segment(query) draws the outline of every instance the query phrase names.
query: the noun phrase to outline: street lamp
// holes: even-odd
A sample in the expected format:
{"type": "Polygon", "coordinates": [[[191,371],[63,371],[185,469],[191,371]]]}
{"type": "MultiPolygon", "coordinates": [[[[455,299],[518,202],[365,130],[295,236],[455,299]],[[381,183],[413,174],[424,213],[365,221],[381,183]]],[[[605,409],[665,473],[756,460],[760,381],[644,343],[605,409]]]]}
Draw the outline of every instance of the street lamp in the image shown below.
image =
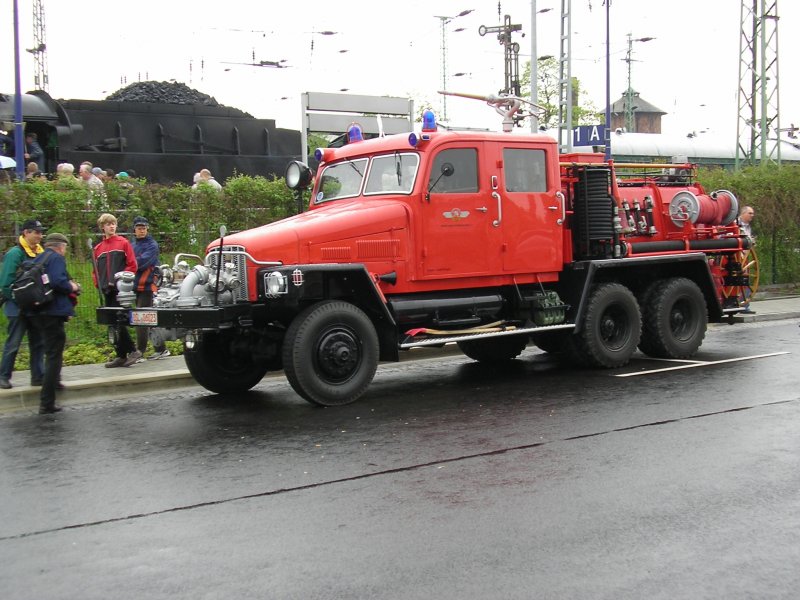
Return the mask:
{"type": "MultiPolygon", "coordinates": [[[[434,16],[440,20],[441,32],[442,72],[442,91],[447,93],[447,83],[448,79],[447,72],[447,53],[446,30],[446,25],[457,18],[466,16],[473,12],[473,8],[460,11],[456,16],[434,16]]],[[[442,93],[442,121],[447,122],[447,95],[442,93]]],[[[466,29],[461,27],[454,30],[456,32],[464,31],[466,29]]]]}
{"type": "Polygon", "coordinates": [[[311,64],[313,58],[313,54],[315,45],[315,40],[314,35],[330,36],[337,35],[339,32],[329,30],[315,31],[312,28],[311,35],[310,53],[309,60],[309,64],[311,64]]]}
{"type": "MultiPolygon", "coordinates": [[[[538,60],[543,59],[537,57],[537,20],[536,15],[546,13],[552,10],[552,8],[545,8],[537,10],[536,0],[531,0],[531,50],[530,73],[531,77],[530,88],[531,102],[535,104],[538,98],[537,80],[538,78],[538,60]]],[[[531,110],[530,122],[531,132],[536,133],[539,127],[538,116],[534,110],[531,110]]]]}

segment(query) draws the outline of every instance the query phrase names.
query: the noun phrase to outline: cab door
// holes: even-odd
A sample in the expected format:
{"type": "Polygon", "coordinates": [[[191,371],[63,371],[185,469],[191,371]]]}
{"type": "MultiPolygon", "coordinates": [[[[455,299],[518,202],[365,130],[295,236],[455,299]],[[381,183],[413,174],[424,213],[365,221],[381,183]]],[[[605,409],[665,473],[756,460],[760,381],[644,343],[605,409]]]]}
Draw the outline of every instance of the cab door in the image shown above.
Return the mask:
{"type": "Polygon", "coordinates": [[[495,213],[494,221],[501,237],[502,268],[504,272],[539,273],[561,271],[563,266],[563,244],[565,211],[564,198],[560,191],[560,179],[555,145],[544,145],[540,147],[517,145],[510,141],[492,146],[496,152],[495,161],[489,161],[496,169],[490,176],[495,202],[490,211],[495,213]]]}
{"type": "Polygon", "coordinates": [[[426,279],[484,275],[497,268],[496,243],[490,244],[490,236],[496,235],[489,216],[487,178],[480,174],[487,168],[481,164],[484,144],[477,142],[464,142],[446,146],[438,150],[432,160],[422,197],[421,223],[422,241],[421,256],[422,276],[426,279]]]}

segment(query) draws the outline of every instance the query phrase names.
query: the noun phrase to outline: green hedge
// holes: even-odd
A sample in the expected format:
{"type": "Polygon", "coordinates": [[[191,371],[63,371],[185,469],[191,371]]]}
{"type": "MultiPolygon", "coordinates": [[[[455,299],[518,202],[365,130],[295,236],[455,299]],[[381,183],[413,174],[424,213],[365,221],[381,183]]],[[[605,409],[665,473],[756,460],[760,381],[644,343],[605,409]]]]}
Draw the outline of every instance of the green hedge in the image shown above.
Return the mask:
{"type": "Polygon", "coordinates": [[[760,267],[760,284],[794,283],[800,281],[800,165],[768,165],[746,168],[733,172],[720,169],[700,169],[699,180],[708,192],[720,189],[728,189],[736,195],[741,206],[752,205],[755,211],[753,230],[757,240],[756,249],[760,267]]]}
{"type": "MultiPolygon", "coordinates": [[[[21,223],[30,218],[37,218],[51,230],[65,233],[71,241],[68,251],[67,264],[71,275],[82,284],[84,293],[79,300],[75,318],[67,326],[69,344],[88,343],[102,346],[106,337],[106,330],[95,323],[95,310],[99,303],[99,296],[92,283],[89,244],[100,240],[101,234],[96,225],[97,217],[104,212],[110,212],[119,218],[119,234],[131,235],[133,217],[141,215],[149,219],[151,234],[160,245],[161,262],[171,264],[173,256],[180,251],[203,255],[207,244],[218,237],[219,226],[224,224],[231,233],[282,219],[297,212],[297,204],[292,191],[287,188],[283,179],[238,175],[227,180],[221,192],[205,185],[195,190],[183,184],[168,186],[149,184],[142,180],[134,180],[130,183],[114,181],[107,184],[104,195],[91,194],[82,183],[75,179],[50,181],[43,179],[0,186],[0,209],[4,218],[0,224],[0,252],[5,253],[17,240],[21,223]]],[[[7,336],[5,317],[0,315],[0,346],[7,336]]],[[[302,201],[307,205],[307,195],[302,201]]]]}

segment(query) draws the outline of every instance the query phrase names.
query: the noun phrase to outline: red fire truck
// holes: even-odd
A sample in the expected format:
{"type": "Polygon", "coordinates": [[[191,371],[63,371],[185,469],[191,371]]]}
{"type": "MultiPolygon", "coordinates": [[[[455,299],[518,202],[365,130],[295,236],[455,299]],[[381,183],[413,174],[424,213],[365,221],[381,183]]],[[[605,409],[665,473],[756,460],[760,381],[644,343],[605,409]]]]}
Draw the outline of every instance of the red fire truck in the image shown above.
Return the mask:
{"type": "MultiPolygon", "coordinates": [[[[164,268],[164,282],[151,309],[136,309],[121,278],[119,298],[127,307],[98,309],[99,323],[150,326],[152,335],[184,340],[186,365],[199,384],[217,393],[244,391],[256,385],[268,371],[283,369],[291,386],[303,398],[320,405],[342,405],[358,399],[370,385],[380,361],[397,361],[410,348],[456,343],[467,356],[482,363],[514,360],[530,342],[575,364],[611,368],[625,365],[636,350],[655,357],[686,358],[698,352],[708,324],[737,312],[749,283],[744,261],[751,243],[735,224],[739,202],[730,191],[706,192],[694,179],[694,165],[619,165],[596,154],[560,154],[555,140],[545,135],[440,130],[429,113],[420,132],[363,140],[356,126],[344,147],[317,149],[318,168],[314,172],[301,162],[290,163],[285,177],[292,189],[312,189],[307,212],[211,242],[204,258],[178,255],[174,266],[164,268]]],[[[496,104],[512,110],[512,99],[499,99],[496,104]]]]}

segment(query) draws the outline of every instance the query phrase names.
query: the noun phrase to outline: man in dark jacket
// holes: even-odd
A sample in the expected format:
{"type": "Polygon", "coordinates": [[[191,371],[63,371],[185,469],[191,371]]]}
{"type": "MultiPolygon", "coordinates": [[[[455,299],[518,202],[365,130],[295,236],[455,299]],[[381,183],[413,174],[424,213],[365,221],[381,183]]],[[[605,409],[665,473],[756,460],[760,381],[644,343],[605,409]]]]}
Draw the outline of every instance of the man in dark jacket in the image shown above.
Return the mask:
{"type": "MultiPolygon", "coordinates": [[[[116,234],[117,220],[112,214],[104,213],[98,219],[98,227],[103,231],[104,239],[94,247],[95,271],[93,275],[95,286],[99,288],[103,295],[105,306],[112,307],[119,306],[115,276],[119,272],[126,271],[135,274],[137,269],[136,259],[130,242],[125,238],[116,234]]],[[[104,364],[109,368],[134,365],[142,356],[137,350],[124,323],[116,327],[115,344],[116,358],[104,364]]]]}
{"type": "Polygon", "coordinates": [[[42,307],[27,313],[33,326],[44,340],[45,352],[45,363],[40,400],[39,414],[48,414],[59,412],[62,407],[55,405],[55,394],[60,380],[66,336],[65,331],[65,322],[75,315],[70,294],[77,294],[80,290],[78,284],[70,279],[67,273],[65,257],[68,242],[67,237],[59,233],[49,233],[45,239],[45,251],[36,258],[36,262],[46,262],[45,270],[50,286],[53,291],[53,299],[42,307]]]}
{"type": "Polygon", "coordinates": [[[36,133],[30,132],[26,134],[26,151],[24,155],[26,162],[31,161],[37,164],[39,172],[45,173],[45,154],[38,141],[38,137],[36,133]]]}
{"type": "Polygon", "coordinates": [[[22,262],[36,257],[44,251],[40,243],[43,237],[44,227],[40,221],[33,219],[22,224],[22,234],[15,245],[5,255],[0,273],[0,286],[4,300],[3,311],[8,322],[7,336],[0,365],[0,388],[9,390],[12,386],[10,382],[17,354],[26,332],[28,336],[30,356],[31,385],[40,385],[43,377],[43,343],[38,334],[30,325],[28,318],[21,314],[11,295],[10,287],[16,277],[17,271],[22,262]]]}
{"type": "MultiPolygon", "coordinates": [[[[159,261],[160,253],[158,243],[148,234],[149,222],[144,216],[138,216],[133,219],[134,233],[133,247],[137,265],[137,269],[134,281],[134,289],[136,297],[136,307],[153,307],[153,298],[158,288],[158,280],[160,276],[159,261]]],[[[148,342],[150,327],[137,327],[137,351],[144,355],[148,342]]],[[[149,359],[167,358],[170,354],[163,341],[154,346],[154,354],[149,359]]]]}

